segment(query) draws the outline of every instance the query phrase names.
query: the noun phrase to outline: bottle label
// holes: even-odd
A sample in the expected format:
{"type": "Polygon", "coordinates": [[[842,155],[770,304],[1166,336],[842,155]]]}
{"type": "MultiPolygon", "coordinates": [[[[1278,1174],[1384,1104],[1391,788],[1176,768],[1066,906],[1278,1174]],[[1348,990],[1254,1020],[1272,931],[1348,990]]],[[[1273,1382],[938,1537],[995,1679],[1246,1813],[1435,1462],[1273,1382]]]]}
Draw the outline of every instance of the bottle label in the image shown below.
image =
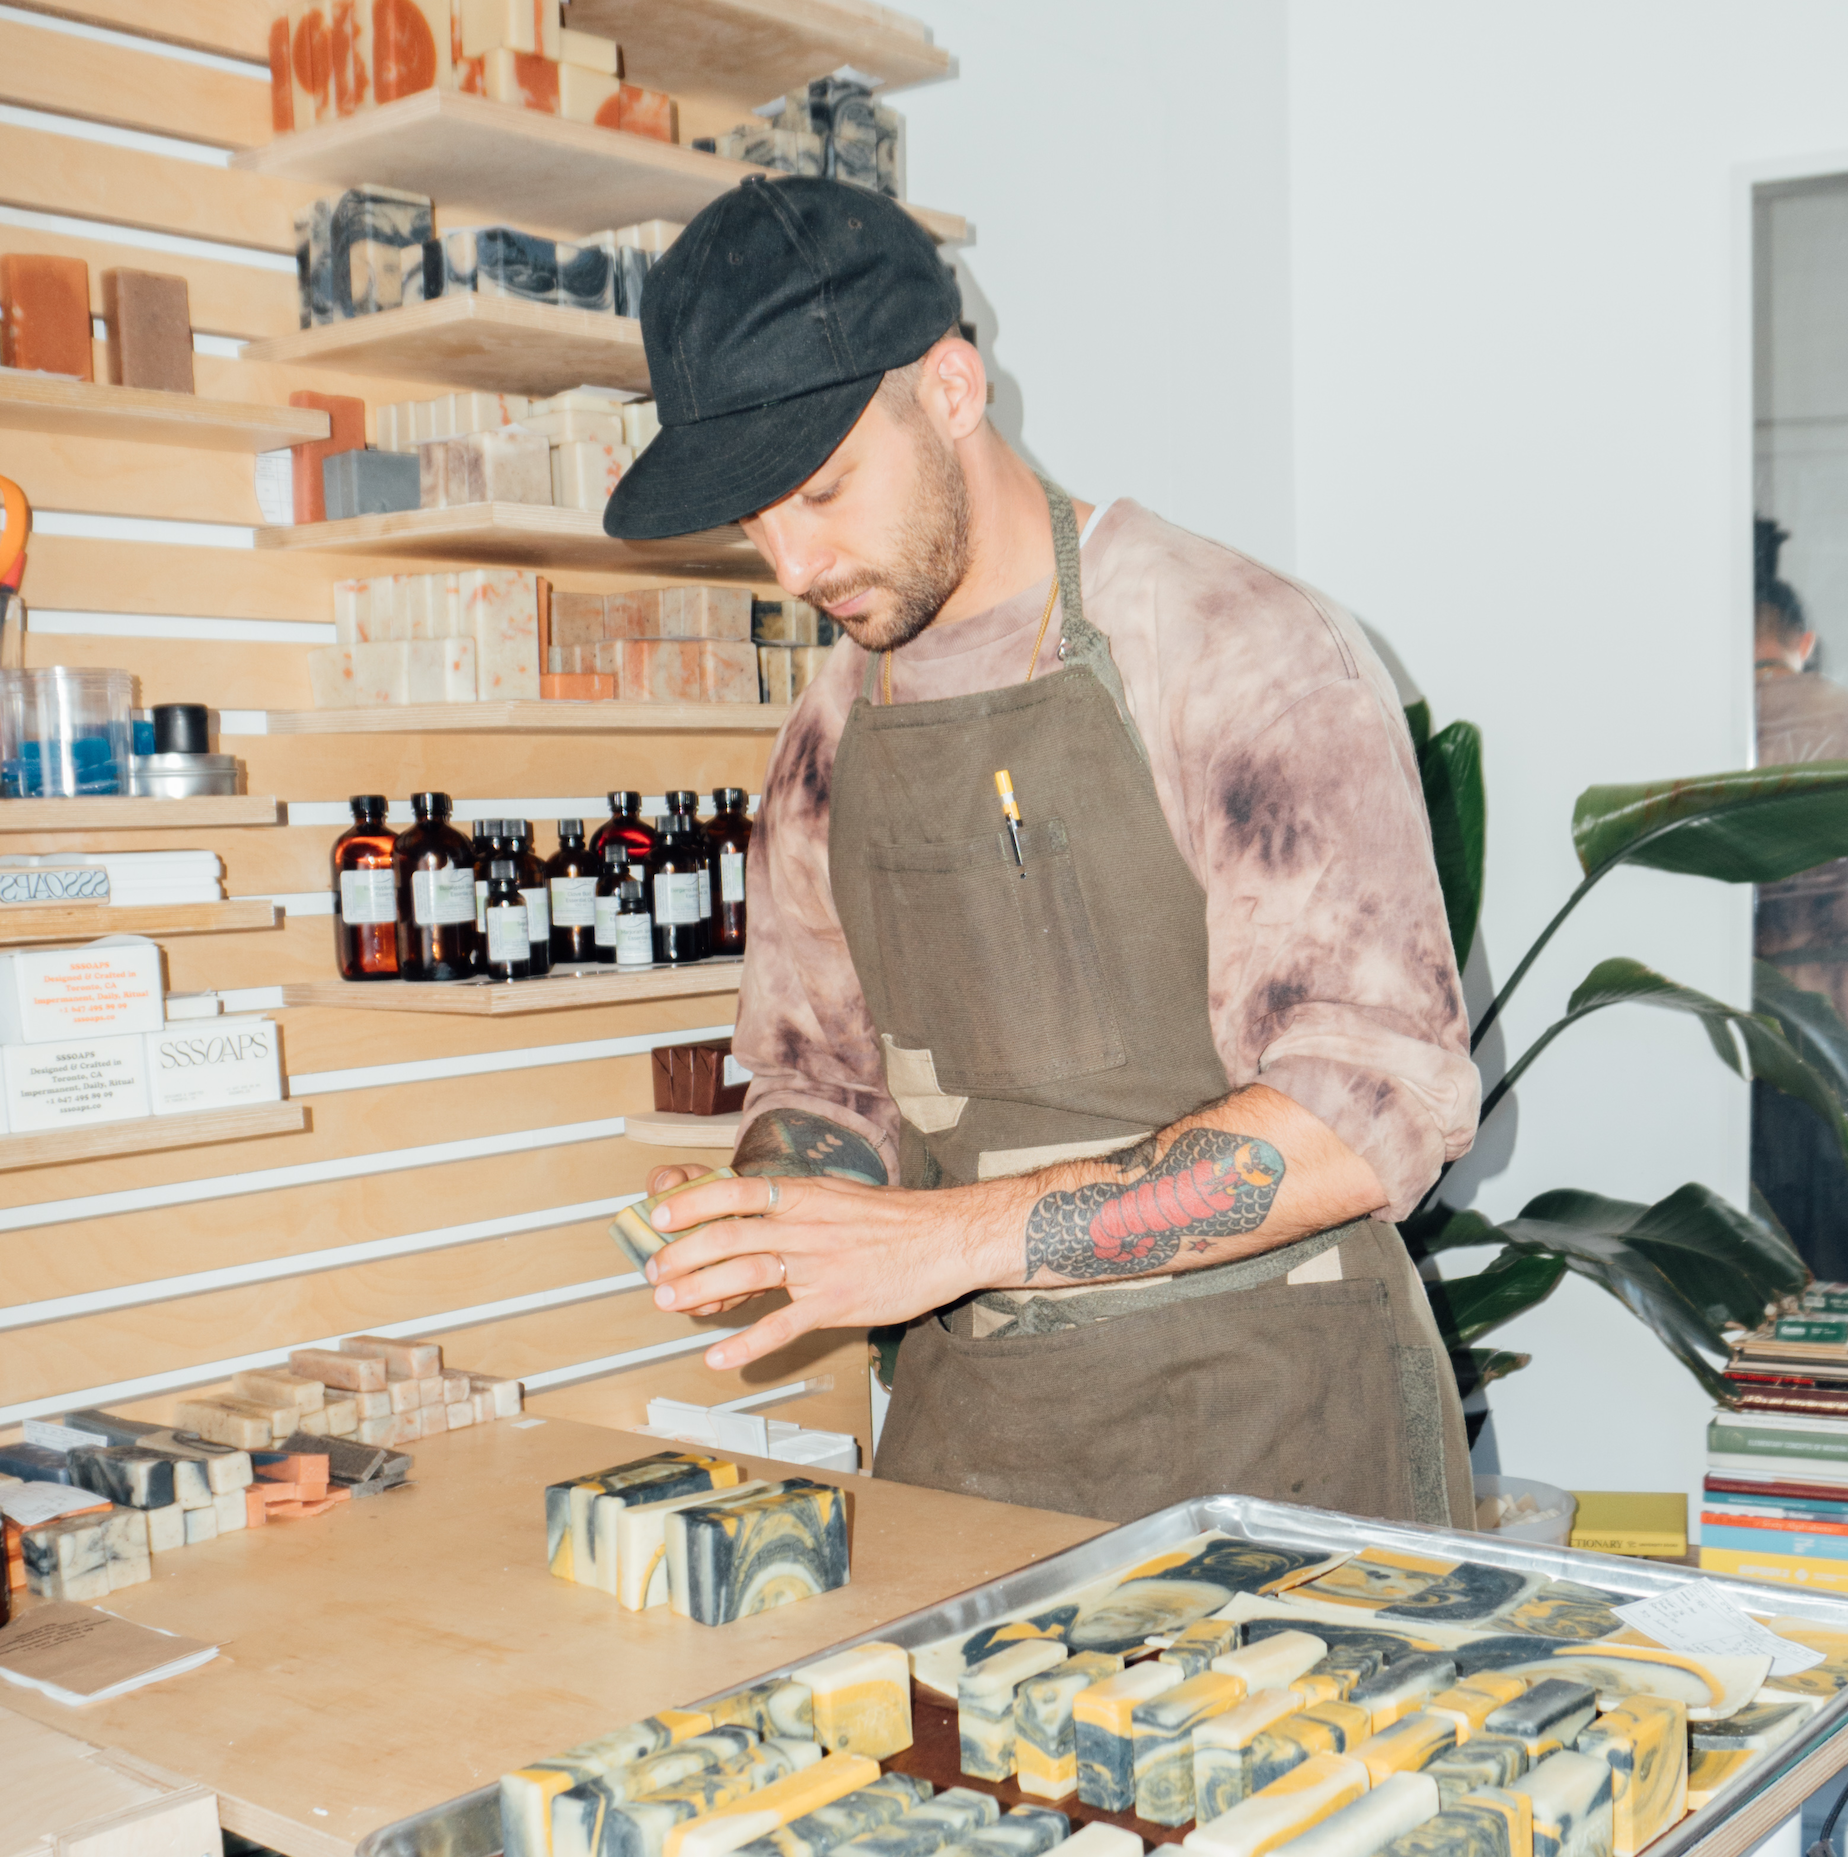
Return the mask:
{"type": "Polygon", "coordinates": [[[722,851],[719,856],[721,901],[728,904],[742,904],[745,900],[745,854],[737,851],[722,851]]]}
{"type": "Polygon", "coordinates": [[[474,906],[475,922],[478,933],[486,933],[486,901],[489,885],[487,881],[477,877],[474,884],[474,906]]]}
{"type": "Polygon", "coordinates": [[[596,897],[594,906],[595,944],[601,947],[615,947],[618,943],[618,925],[620,918],[620,898],[613,895],[596,897]]]}
{"type": "Polygon", "coordinates": [[[339,888],[341,917],[349,925],[394,923],[396,915],[394,874],[388,869],[341,871],[339,888]]]}
{"type": "Polygon", "coordinates": [[[489,963],[525,962],[529,956],[530,945],[527,910],[523,907],[498,904],[486,911],[488,954],[489,963]]]}
{"type": "Polygon", "coordinates": [[[549,899],[545,887],[522,888],[521,893],[527,909],[529,925],[529,938],[531,942],[549,941],[551,922],[549,899]]]}
{"type": "Polygon", "coordinates": [[[712,913],[712,900],[710,868],[703,864],[697,873],[699,919],[710,920],[712,913]]]}
{"type": "Polygon", "coordinates": [[[652,919],[645,913],[634,913],[618,917],[616,929],[616,962],[618,966],[643,966],[652,964],[654,956],[653,948],[652,919]]]}
{"type": "Polygon", "coordinates": [[[472,869],[451,867],[435,870],[417,870],[412,873],[413,918],[418,926],[429,927],[467,923],[476,918],[475,881],[472,869]]]}
{"type": "Polygon", "coordinates": [[[654,919],[664,925],[692,925],[702,920],[701,901],[703,872],[698,875],[691,873],[659,873],[654,878],[654,919]]]}
{"type": "Polygon", "coordinates": [[[646,865],[640,862],[631,862],[626,867],[626,880],[638,882],[646,888],[648,877],[646,865]]]}
{"type": "Polygon", "coordinates": [[[595,925],[596,877],[577,876],[551,878],[551,919],[557,926],[575,928],[595,925]]]}

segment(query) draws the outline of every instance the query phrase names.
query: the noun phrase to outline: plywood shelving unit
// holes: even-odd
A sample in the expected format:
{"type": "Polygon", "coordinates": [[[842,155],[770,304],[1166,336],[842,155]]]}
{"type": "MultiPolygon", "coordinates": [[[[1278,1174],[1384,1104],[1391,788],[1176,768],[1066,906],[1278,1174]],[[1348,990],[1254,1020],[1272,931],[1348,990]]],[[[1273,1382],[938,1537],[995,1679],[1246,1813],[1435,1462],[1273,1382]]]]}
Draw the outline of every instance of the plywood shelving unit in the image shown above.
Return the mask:
{"type": "Polygon", "coordinates": [[[18,832],[51,833],[269,826],[280,823],[281,807],[274,797],[237,796],[166,799],[100,795],[88,798],[0,800],[0,834],[18,832]]]}
{"type": "Polygon", "coordinates": [[[286,1006],[336,1006],[344,1010],[401,1012],[493,1018],[736,992],[742,966],[739,960],[716,960],[623,973],[614,971],[566,972],[515,983],[476,982],[426,983],[395,981],[348,983],[337,980],[288,984],[282,989],[286,1006]]]}
{"type": "Polygon", "coordinates": [[[177,1150],[301,1132],[310,1124],[306,1104],[279,1102],[239,1108],[144,1118],[52,1131],[0,1136],[0,1172],[93,1161],[128,1155],[177,1150]]]}
{"type": "Polygon", "coordinates": [[[170,444],[208,450],[259,452],[326,438],[329,427],[328,415],[312,409],[244,404],[177,393],[117,386],[0,368],[0,430],[26,430],[93,438],[170,444]]]}
{"type": "Polygon", "coordinates": [[[276,928],[279,918],[277,906],[262,898],[240,898],[214,903],[159,905],[117,905],[85,903],[10,906],[0,910],[0,947],[124,934],[154,937],[200,935],[276,928]]]}

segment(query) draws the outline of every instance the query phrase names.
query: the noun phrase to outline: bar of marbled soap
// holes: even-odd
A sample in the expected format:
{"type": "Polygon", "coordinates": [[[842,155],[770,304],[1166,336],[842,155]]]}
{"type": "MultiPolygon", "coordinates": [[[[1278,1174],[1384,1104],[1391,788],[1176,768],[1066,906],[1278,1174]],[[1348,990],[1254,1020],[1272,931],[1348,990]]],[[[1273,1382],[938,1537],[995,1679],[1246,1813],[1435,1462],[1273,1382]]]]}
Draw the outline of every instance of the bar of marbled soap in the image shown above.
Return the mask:
{"type": "Polygon", "coordinates": [[[889,1773],[875,1781],[738,1848],[749,1857],[821,1857],[855,1837],[895,1821],[931,1796],[932,1783],[907,1774],[889,1773]]]}
{"type": "Polygon", "coordinates": [[[1210,1617],[1192,1622],[1175,1634],[1167,1649],[1161,1652],[1158,1661],[1178,1665],[1189,1679],[1207,1669],[1216,1659],[1237,1649],[1241,1627],[1237,1621],[1210,1617]]]}
{"type": "Polygon", "coordinates": [[[1478,1790],[1507,1787],[1526,1772],[1530,1763],[1523,1743],[1507,1736],[1473,1735],[1467,1744],[1435,1760],[1427,1770],[1439,1785],[1446,1809],[1459,1798],[1478,1790]]]}
{"type": "Polygon", "coordinates": [[[1764,1756],[1762,1750],[1696,1750],[1690,1758],[1686,1803],[1691,1811],[1702,1808],[1764,1756]]]}
{"type": "Polygon", "coordinates": [[[1132,1710],[1132,1747],[1134,1798],[1136,1815],[1155,1823],[1176,1827],[1195,1819],[1192,1748],[1193,1733],[1201,1723],[1227,1711],[1245,1698],[1246,1686],[1243,1678],[1208,1669],[1136,1707],[1132,1710]]]}
{"type": "Polygon", "coordinates": [[[1240,1677],[1248,1691],[1293,1686],[1328,1655],[1328,1645],[1321,1639],[1305,1631],[1283,1631],[1241,1648],[1215,1657],[1209,1665],[1216,1673],[1240,1677]]]}
{"type": "Polygon", "coordinates": [[[1179,1667],[1152,1661],[1139,1664],[1080,1692],[1073,1705],[1079,1795],[1082,1802],[1110,1812],[1130,1812],[1135,1804],[1133,1717],[1136,1707],[1176,1687],[1185,1680],[1179,1667]]]}
{"type": "Polygon", "coordinates": [[[1613,1775],[1612,1844],[1617,1857],[1631,1857],[1680,1820],[1686,1810],[1689,1742],[1685,1703],[1675,1700],[1633,1695],[1622,1706],[1599,1717],[1577,1735],[1576,1752],[1608,1763],[1613,1775]]]}
{"type": "Polygon", "coordinates": [[[748,1728],[759,1735],[814,1738],[814,1717],[812,1695],[807,1685],[791,1678],[775,1679],[740,1690],[709,1705],[708,1711],[715,1726],[734,1725],[748,1728]]]}
{"type": "Polygon", "coordinates": [[[1242,1801],[1221,1816],[1199,1825],[1183,1839],[1183,1848],[1210,1857],[1257,1857],[1295,1838],[1364,1795],[1368,1788],[1367,1771],[1359,1762],[1337,1754],[1316,1754],[1267,1788],[1242,1801]]]}
{"type": "Polygon", "coordinates": [[[1048,1639],[1029,1639],[1012,1643],[963,1674],[958,1683],[958,1725],[961,1772],[969,1776],[997,1781],[1008,1780],[1016,1771],[1016,1703],[1019,1684],[1066,1661],[1068,1653],[1064,1642],[1048,1639]]]}
{"type": "Polygon", "coordinates": [[[948,1848],[960,1857],[1038,1857],[1067,1838],[1071,1824],[1066,1815],[1046,1807],[1024,1804],[1012,1808],[993,1824],[980,1831],[969,1834],[948,1848]]]}
{"type": "Polygon", "coordinates": [[[1350,1699],[1354,1689],[1378,1673],[1384,1666],[1384,1656],[1378,1651],[1347,1645],[1336,1648],[1305,1673],[1305,1679],[1323,1676],[1331,1677],[1340,1687],[1341,1699],[1350,1699]]]}
{"type": "Polygon", "coordinates": [[[611,1236],[625,1252],[637,1270],[644,1269],[649,1259],[672,1240],[687,1235],[685,1230],[667,1234],[652,1225],[651,1215],[663,1203],[685,1192],[714,1180],[736,1177],[731,1167],[719,1167],[619,1210],[609,1228],[611,1236]]]}
{"type": "Polygon", "coordinates": [[[851,1754],[879,1761],[912,1746],[910,1667],[906,1651],[898,1646],[874,1640],[797,1669],[791,1675],[811,1692],[814,1739],[831,1754],[851,1754]]]}
{"type": "Polygon", "coordinates": [[[880,1778],[877,1760],[854,1754],[827,1754],[804,1769],[753,1791],[747,1797],[719,1806],[703,1817],[674,1826],[663,1847],[662,1857],[721,1857],[880,1778]]]}
{"type": "Polygon", "coordinates": [[[586,1778],[549,1800],[551,1857],[657,1857],[672,1826],[736,1800],[796,1768],[788,1743],[758,1743],[749,1731],[735,1727],[710,1731],[628,1766],[586,1778]]]}
{"type": "Polygon", "coordinates": [[[1613,1857],[1613,1770],[1605,1761],[1571,1751],[1560,1751],[1543,1760],[1509,1789],[1531,1798],[1533,1815],[1533,1857],[1613,1857]]]}
{"type": "Polygon", "coordinates": [[[1250,1694],[1238,1706],[1199,1725],[1193,1733],[1194,1788],[1198,1823],[1221,1816],[1251,1794],[1252,1750],[1258,1737],[1297,1713],[1301,1702],[1290,1689],[1269,1689],[1250,1694]]]}
{"type": "Polygon", "coordinates": [[[1073,1706],[1081,1691],[1123,1670],[1123,1659],[1119,1654],[1087,1652],[1069,1658],[1052,1670],[1021,1683],[1015,1698],[1015,1772],[1020,1790],[1038,1798],[1063,1799],[1077,1789],[1078,1777],[1073,1706]]]}
{"type": "Polygon", "coordinates": [[[666,1522],[671,1606],[701,1624],[720,1626],[783,1604],[845,1587],[850,1579],[846,1492],[836,1487],[795,1478],[741,1502],[671,1511],[666,1522]]]}
{"type": "Polygon", "coordinates": [[[1290,1843],[1291,1857],[1371,1857],[1381,1846],[1437,1816],[1441,1802],[1436,1784],[1424,1773],[1397,1772],[1374,1782],[1363,1796],[1331,1815],[1290,1843]]]}
{"type": "MultiPolygon", "coordinates": [[[[1757,1702],[1728,1717],[1690,1723],[1689,1743],[1694,1751],[1767,1750],[1794,1736],[1818,1705],[1814,1697],[1802,1697],[1786,1700],[1757,1702]]],[[[1631,1697],[1620,1706],[1628,1709],[1638,1698],[1631,1697]]],[[[1593,1724],[1593,1730],[1603,1726],[1603,1718],[1593,1724]]]]}
{"type": "Polygon", "coordinates": [[[1403,1716],[1421,1708],[1425,1699],[1454,1685],[1457,1673],[1453,1658],[1433,1653],[1406,1656],[1380,1670],[1376,1675],[1356,1685],[1347,1700],[1370,1709],[1375,1732],[1384,1729],[1403,1716]]]}
{"type": "MultiPolygon", "coordinates": [[[[671,1589],[666,1540],[666,1517],[675,1510],[713,1504],[717,1499],[709,1489],[661,1500],[637,1503],[593,1500],[591,1522],[598,1577],[613,1569],[615,1597],[625,1609],[639,1610],[670,1603],[671,1589]]],[[[737,1484],[725,1491],[722,1500],[730,1504],[774,1487],[766,1480],[758,1479],[737,1484]]]]}
{"type": "Polygon", "coordinates": [[[130,1446],[74,1447],[67,1455],[74,1482],[110,1499],[113,1503],[145,1510],[169,1506],[176,1501],[175,1478],[176,1460],[166,1455],[146,1452],[130,1446]]]}
{"type": "Polygon", "coordinates": [[[1458,1745],[1484,1730],[1488,1715],[1503,1704],[1512,1701],[1525,1691],[1525,1679],[1483,1672],[1427,1699],[1423,1706],[1424,1712],[1445,1715],[1456,1723],[1458,1745]]]}
{"type": "Polygon", "coordinates": [[[838,1857],[932,1857],[969,1833],[996,1822],[1000,1808],[992,1795],[958,1787],[940,1792],[926,1804],[919,1805],[891,1824],[860,1834],[839,1847],[838,1857]]]}
{"type": "Polygon", "coordinates": [[[714,1727],[711,1717],[699,1712],[665,1711],[504,1776],[500,1780],[501,1836],[506,1857],[542,1857],[550,1848],[550,1801],[576,1784],[636,1763],[714,1727]]]}
{"type": "Polygon", "coordinates": [[[1484,1731],[1521,1740],[1527,1747],[1531,1759],[1536,1758],[1539,1744],[1550,1739],[1568,1747],[1596,1713],[1597,1693],[1586,1685],[1559,1678],[1547,1678],[1491,1712],[1483,1723],[1484,1731]]]}
{"type": "Polygon", "coordinates": [[[1485,1790],[1445,1805],[1438,1815],[1399,1835],[1382,1847],[1379,1857],[1533,1857],[1531,1801],[1524,1796],[1500,1790],[1485,1790]]]}
{"type": "Polygon", "coordinates": [[[1143,1857],[1143,1841],[1134,1833],[1099,1819],[1085,1824],[1058,1845],[1062,1857],[1143,1857]]]}
{"type": "Polygon", "coordinates": [[[1457,1746],[1456,1724],[1450,1717],[1419,1711],[1401,1718],[1387,1728],[1370,1736],[1350,1751],[1367,1767],[1372,1785],[1377,1786],[1393,1773],[1420,1771],[1457,1746]]]}
{"type": "Polygon", "coordinates": [[[591,1505],[597,1495],[625,1493],[636,1502],[735,1486],[742,1478],[737,1466],[716,1458],[684,1452],[667,1452],[547,1487],[545,1494],[548,1563],[554,1576],[596,1586],[590,1526],[591,1505]]]}
{"type": "Polygon", "coordinates": [[[1370,1717],[1365,1709],[1351,1704],[1320,1704],[1292,1715],[1254,1738],[1247,1753],[1245,1788],[1247,1796],[1264,1790],[1305,1762],[1323,1753],[1346,1754],[1369,1737],[1370,1717]],[[1331,1719],[1329,1711],[1345,1712],[1331,1719]]]}
{"type": "Polygon", "coordinates": [[[21,1548],[29,1591],[41,1597],[77,1602],[106,1597],[110,1590],[110,1557],[105,1528],[111,1512],[64,1517],[21,1530],[21,1548]]]}

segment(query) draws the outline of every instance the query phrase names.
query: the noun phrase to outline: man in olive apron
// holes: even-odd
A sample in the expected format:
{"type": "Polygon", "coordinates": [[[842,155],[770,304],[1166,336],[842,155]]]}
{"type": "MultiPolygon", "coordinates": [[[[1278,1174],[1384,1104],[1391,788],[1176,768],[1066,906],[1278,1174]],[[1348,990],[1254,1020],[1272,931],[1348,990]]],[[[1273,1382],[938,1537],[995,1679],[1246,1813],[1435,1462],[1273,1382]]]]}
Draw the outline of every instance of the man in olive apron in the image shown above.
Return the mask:
{"type": "MultiPolygon", "coordinates": [[[[894,202],[831,181],[751,181],[699,214],[651,274],[641,320],[663,429],[611,497],[605,529],[636,541],[742,522],[783,588],[831,612],[846,630],[773,749],[747,866],[749,933],[734,1051],[754,1075],[732,1179],[693,1189],[656,1213],[674,1242],[649,1267],[659,1306],[706,1316],[782,1288],[788,1299],[706,1357],[735,1368],[816,1327],[907,1322],[878,1475],[1113,1520],[1223,1490],[1394,1518],[1470,1527],[1474,1510],[1457,1392],[1422,1290],[1393,1225],[1473,1135],[1478,1088],[1411,747],[1390,681],[1350,618],[1310,591],[1124,501],[1094,511],[1033,474],[986,421],[983,362],[957,331],[959,291],[925,236],[894,202]]],[[[1122,382],[1084,381],[1102,416],[1122,382]]]]}

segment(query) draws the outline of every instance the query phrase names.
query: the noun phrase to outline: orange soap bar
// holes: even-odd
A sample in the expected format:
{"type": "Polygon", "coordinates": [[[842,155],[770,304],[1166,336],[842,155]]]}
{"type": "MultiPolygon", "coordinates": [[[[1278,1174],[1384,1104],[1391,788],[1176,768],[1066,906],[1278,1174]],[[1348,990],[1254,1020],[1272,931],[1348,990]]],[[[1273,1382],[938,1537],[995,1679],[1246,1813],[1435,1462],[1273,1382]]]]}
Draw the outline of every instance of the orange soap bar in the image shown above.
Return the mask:
{"type": "Polygon", "coordinates": [[[87,265],[80,259],[17,253],[0,256],[0,307],[4,312],[0,357],[6,367],[63,375],[86,381],[94,380],[92,329],[87,265]]]}
{"type": "Polygon", "coordinates": [[[265,1499],[266,1491],[260,1486],[253,1485],[245,1487],[246,1527],[258,1527],[266,1524],[268,1519],[267,1506],[265,1499]]]}
{"type": "Polygon", "coordinates": [[[615,700],[617,679],[613,675],[596,673],[560,673],[542,675],[540,679],[540,695],[544,700],[615,700]]]}
{"type": "MultiPolygon", "coordinates": [[[[324,440],[311,441],[292,447],[294,518],[298,525],[326,520],[322,460],[331,454],[365,449],[365,403],[358,398],[323,394],[310,390],[297,390],[290,394],[290,405],[326,411],[330,418],[330,436],[324,440]]],[[[360,1378],[339,1367],[330,1370],[335,1377],[324,1376],[317,1365],[295,1367],[291,1356],[292,1370],[347,1390],[374,1390],[372,1377],[360,1378]]],[[[326,1364],[328,1351],[310,1350],[317,1363],[326,1364]]],[[[375,1385],[384,1386],[383,1365],[379,1366],[375,1385]]],[[[336,1360],[356,1360],[362,1357],[331,1356],[336,1360]]]]}
{"type": "Polygon", "coordinates": [[[624,83],[619,86],[616,127],[624,131],[671,143],[675,140],[675,111],[672,97],[666,93],[624,83]]]}

